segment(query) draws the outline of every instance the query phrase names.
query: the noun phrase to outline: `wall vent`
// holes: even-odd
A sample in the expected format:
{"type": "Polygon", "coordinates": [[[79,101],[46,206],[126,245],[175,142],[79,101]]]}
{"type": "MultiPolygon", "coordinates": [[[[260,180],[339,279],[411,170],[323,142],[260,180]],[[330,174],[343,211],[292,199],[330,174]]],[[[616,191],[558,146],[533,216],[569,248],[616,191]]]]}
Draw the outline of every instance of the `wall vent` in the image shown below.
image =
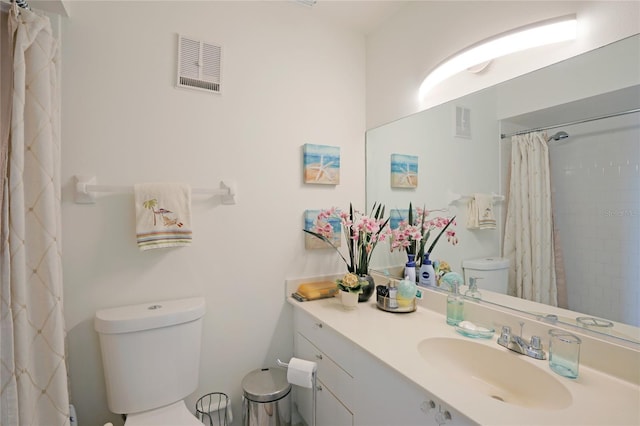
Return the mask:
{"type": "Polygon", "coordinates": [[[221,93],[221,53],[222,47],[179,35],[178,54],[177,87],[194,89],[214,93],[221,93]]]}

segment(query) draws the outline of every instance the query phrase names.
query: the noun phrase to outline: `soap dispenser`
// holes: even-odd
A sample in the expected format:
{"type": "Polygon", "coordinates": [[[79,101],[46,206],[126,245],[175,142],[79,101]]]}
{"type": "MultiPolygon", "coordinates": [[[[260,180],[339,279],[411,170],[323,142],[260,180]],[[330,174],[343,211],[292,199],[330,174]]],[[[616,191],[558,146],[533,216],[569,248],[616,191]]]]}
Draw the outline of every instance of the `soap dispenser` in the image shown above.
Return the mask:
{"type": "Polygon", "coordinates": [[[481,298],[481,294],[477,287],[477,280],[483,278],[479,277],[470,277],[469,280],[469,287],[467,291],[465,293],[465,297],[468,297],[473,299],[480,300],[481,298]]]}
{"type": "Polygon", "coordinates": [[[436,285],[435,272],[433,267],[432,262],[429,258],[429,254],[427,251],[424,255],[420,269],[419,274],[419,284],[422,286],[428,286],[435,287],[436,285]]]}
{"type": "Polygon", "coordinates": [[[453,286],[452,292],[447,296],[446,319],[447,324],[452,325],[457,325],[464,320],[463,316],[464,302],[462,297],[459,293],[459,283],[455,282],[453,286]]]}
{"type": "Polygon", "coordinates": [[[408,254],[408,260],[406,264],[405,265],[405,272],[404,274],[406,279],[410,280],[415,283],[416,281],[416,270],[415,255],[413,254],[408,254]]]}

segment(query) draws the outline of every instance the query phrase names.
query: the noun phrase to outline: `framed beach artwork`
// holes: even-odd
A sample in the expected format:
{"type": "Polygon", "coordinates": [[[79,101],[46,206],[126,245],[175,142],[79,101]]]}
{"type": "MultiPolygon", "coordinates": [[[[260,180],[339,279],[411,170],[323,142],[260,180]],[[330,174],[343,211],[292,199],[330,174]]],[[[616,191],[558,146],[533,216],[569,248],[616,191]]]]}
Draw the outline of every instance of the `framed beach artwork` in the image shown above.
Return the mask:
{"type": "Polygon", "coordinates": [[[303,151],[304,183],[313,184],[318,184],[337,185],[340,181],[340,148],[335,146],[331,146],[311,144],[303,144],[303,151]]]}
{"type": "Polygon", "coordinates": [[[391,188],[416,188],[418,184],[418,156],[399,154],[391,154],[391,188]]]}
{"type": "MultiPolygon", "coordinates": [[[[340,218],[335,218],[333,217],[328,219],[329,223],[333,229],[333,233],[329,237],[329,239],[335,247],[341,247],[341,223],[340,218]]],[[[307,230],[314,231],[317,224],[317,217],[321,210],[305,210],[304,215],[304,229],[307,230]]],[[[305,249],[320,249],[329,248],[332,247],[320,239],[313,236],[307,233],[304,233],[305,237],[305,249]]]]}
{"type": "Polygon", "coordinates": [[[389,216],[389,225],[391,229],[397,229],[402,221],[408,221],[408,215],[409,209],[391,209],[389,216]]]}

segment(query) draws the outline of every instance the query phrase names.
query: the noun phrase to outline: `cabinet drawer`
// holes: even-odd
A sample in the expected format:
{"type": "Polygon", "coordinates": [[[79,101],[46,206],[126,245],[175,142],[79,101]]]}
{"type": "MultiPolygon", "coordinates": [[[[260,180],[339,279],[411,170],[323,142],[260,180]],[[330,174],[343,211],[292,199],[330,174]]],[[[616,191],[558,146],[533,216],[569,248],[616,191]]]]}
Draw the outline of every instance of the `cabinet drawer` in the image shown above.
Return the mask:
{"type": "Polygon", "coordinates": [[[325,353],[313,344],[300,333],[296,333],[296,339],[295,343],[296,351],[296,356],[305,359],[316,362],[318,366],[317,371],[317,378],[322,381],[339,400],[347,407],[352,407],[354,403],[354,378],[345,371],[325,353]]]}
{"type": "Polygon", "coordinates": [[[318,381],[319,389],[317,393],[317,411],[316,416],[317,422],[317,426],[352,426],[354,423],[354,417],[351,411],[341,403],[341,401],[332,393],[330,388],[322,383],[322,381],[318,381]]]}
{"type": "Polygon", "coordinates": [[[295,330],[303,335],[314,345],[327,355],[344,370],[352,376],[356,368],[355,360],[356,356],[355,351],[355,346],[352,342],[330,328],[323,323],[312,316],[298,309],[294,309],[294,318],[295,330]]]}

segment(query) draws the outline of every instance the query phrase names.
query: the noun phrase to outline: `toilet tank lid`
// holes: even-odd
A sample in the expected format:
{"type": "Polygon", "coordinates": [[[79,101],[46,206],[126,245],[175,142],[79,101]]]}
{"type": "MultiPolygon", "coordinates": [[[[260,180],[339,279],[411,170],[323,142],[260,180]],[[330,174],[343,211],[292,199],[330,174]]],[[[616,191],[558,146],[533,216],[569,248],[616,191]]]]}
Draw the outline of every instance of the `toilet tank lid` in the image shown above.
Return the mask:
{"type": "Polygon", "coordinates": [[[478,270],[492,270],[505,269],[509,267],[509,259],[505,258],[495,257],[485,257],[487,258],[474,259],[466,260],[461,263],[463,268],[478,270]]]}
{"type": "Polygon", "coordinates": [[[98,333],[109,334],[125,333],[158,328],[189,322],[202,317],[205,312],[205,300],[201,297],[174,300],[170,300],[104,309],[96,312],[94,320],[94,328],[98,333]]]}

